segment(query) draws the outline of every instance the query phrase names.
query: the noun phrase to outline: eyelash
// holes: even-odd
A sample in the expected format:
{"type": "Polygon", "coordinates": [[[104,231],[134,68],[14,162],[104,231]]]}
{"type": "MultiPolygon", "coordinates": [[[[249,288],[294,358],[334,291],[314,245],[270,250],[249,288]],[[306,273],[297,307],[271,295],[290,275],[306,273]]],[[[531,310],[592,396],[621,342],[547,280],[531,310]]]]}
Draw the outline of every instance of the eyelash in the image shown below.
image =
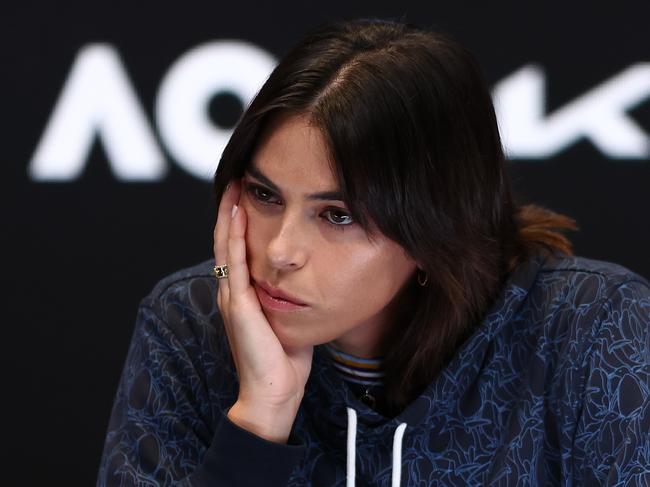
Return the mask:
{"type": "MultiPolygon", "coordinates": [[[[258,184],[245,183],[245,188],[255,201],[265,205],[278,204],[268,200],[274,196],[273,192],[264,187],[257,185],[258,184]],[[268,199],[260,198],[259,193],[265,193],[270,195],[268,199]]],[[[346,214],[344,215],[349,218],[349,223],[334,223],[330,220],[326,218],[325,219],[329,226],[334,228],[334,229],[343,231],[348,226],[354,223],[349,214],[345,213],[343,210],[336,208],[330,208],[325,210],[325,213],[336,211],[346,214]]]]}

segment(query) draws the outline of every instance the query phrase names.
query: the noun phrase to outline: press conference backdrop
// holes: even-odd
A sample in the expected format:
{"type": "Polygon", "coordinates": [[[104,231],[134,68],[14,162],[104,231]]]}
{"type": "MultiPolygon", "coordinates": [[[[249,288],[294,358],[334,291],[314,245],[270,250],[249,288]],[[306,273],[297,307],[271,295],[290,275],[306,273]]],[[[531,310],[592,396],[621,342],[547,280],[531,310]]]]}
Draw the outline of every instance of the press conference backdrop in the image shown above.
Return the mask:
{"type": "Polygon", "coordinates": [[[364,16],[399,18],[440,29],[463,43],[477,56],[493,91],[518,199],[541,204],[575,217],[582,229],[571,235],[578,255],[617,262],[650,277],[648,210],[650,206],[650,47],[647,22],[650,6],[646,1],[607,3],[603,9],[591,2],[485,2],[335,1],[321,2],[152,2],[16,3],[3,7],[2,24],[3,216],[4,282],[3,359],[3,485],[93,485],[113,398],[133,328],[137,305],[158,279],[175,270],[210,257],[215,206],[209,181],[236,119],[285,50],[304,33],[326,21],[364,16]]]}

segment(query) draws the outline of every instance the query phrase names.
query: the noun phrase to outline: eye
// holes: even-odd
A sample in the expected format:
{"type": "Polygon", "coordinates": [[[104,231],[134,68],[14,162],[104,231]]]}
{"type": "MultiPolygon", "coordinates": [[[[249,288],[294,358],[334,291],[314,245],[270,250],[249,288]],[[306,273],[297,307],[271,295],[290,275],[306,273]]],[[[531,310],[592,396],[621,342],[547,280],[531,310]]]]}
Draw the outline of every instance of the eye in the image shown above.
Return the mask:
{"type": "Polygon", "coordinates": [[[353,223],[354,221],[351,216],[346,212],[342,210],[338,209],[326,209],[323,213],[327,222],[336,227],[341,227],[349,225],[353,223]]]}
{"type": "Polygon", "coordinates": [[[273,200],[274,196],[272,192],[261,186],[249,183],[247,182],[246,187],[247,192],[257,201],[263,204],[277,204],[278,200],[277,199],[273,200]]]}

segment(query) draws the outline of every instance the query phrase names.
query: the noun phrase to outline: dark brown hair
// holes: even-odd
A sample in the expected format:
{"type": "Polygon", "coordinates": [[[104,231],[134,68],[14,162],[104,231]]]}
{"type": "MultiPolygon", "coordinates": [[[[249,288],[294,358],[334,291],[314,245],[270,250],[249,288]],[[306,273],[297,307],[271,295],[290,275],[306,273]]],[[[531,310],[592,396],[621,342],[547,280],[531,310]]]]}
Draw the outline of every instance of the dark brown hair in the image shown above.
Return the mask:
{"type": "Polygon", "coordinates": [[[305,115],[321,130],[330,147],[332,168],[352,217],[372,236],[376,230],[401,245],[429,277],[424,288],[413,278],[400,293],[403,314],[385,339],[385,382],[392,411],[398,412],[432,380],[481,321],[513,268],[537,252],[571,254],[571,243],[560,231],[577,228],[573,219],[534,205],[521,206],[514,203],[491,96],[475,59],[463,47],[443,35],[399,22],[379,20],[356,20],[329,25],[308,36],[283,57],[239,121],[219,163],[213,184],[218,202],[229,180],[242,176],[261,133],[272,116],[289,113],[305,115]]]}

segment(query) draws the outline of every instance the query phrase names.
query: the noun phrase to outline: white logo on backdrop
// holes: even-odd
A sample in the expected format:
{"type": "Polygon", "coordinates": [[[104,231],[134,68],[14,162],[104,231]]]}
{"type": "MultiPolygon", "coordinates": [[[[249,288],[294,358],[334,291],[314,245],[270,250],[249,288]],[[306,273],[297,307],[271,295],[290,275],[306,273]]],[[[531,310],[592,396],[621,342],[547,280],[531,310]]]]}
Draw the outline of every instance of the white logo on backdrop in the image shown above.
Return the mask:
{"type": "Polygon", "coordinates": [[[611,158],[639,159],[650,157],[650,142],[648,136],[626,112],[650,98],[650,63],[637,63],[549,114],[545,116],[545,76],[542,67],[531,65],[522,68],[497,84],[493,91],[496,112],[507,153],[512,158],[548,158],[563,150],[583,137],[587,138],[605,155],[611,158]]]}
{"type": "MultiPolygon", "coordinates": [[[[79,177],[86,163],[95,138],[99,138],[105,150],[111,170],[117,179],[123,181],[158,181],[164,178],[168,164],[116,50],[110,45],[92,44],[82,48],[76,58],[29,166],[30,177],[36,181],[70,181],[79,177]]],[[[650,63],[637,63],[549,114],[545,113],[545,73],[540,66],[526,65],[498,83],[493,90],[496,111],[507,154],[511,158],[541,159],[551,157],[583,138],[590,140],[603,154],[610,158],[645,159],[650,158],[650,142],[647,134],[627,113],[650,97],[650,63]]],[[[234,93],[246,107],[277,62],[272,55],[257,46],[239,41],[216,41],[198,46],[186,53],[174,63],[162,79],[156,99],[154,113],[160,140],[179,166],[191,175],[203,180],[211,178],[232,130],[217,128],[210,120],[207,107],[212,97],[221,92],[234,93]]]]}
{"type": "MultiPolygon", "coordinates": [[[[107,155],[109,165],[116,179],[124,181],[157,181],[165,177],[167,162],[115,49],[105,43],[85,46],[78,54],[29,166],[30,177],[36,181],[69,181],[78,178],[86,164],[95,136],[100,139],[107,155]]],[[[169,70],[163,78],[158,91],[154,111],[160,138],[179,166],[195,177],[207,180],[211,178],[231,132],[217,127],[210,121],[207,106],[213,96],[221,92],[228,92],[240,98],[244,107],[248,104],[277,63],[274,57],[256,46],[240,41],[215,41],[197,47],[184,54],[169,70]]]]}
{"type": "Polygon", "coordinates": [[[65,181],[76,179],[82,171],[95,137],[99,137],[106,152],[112,171],[119,180],[157,180],[162,178],[166,171],[166,160],[157,143],[154,134],[118,56],[112,47],[104,45],[90,45],[79,52],[29,167],[31,178],[40,181],[56,180],[65,181]]]}
{"type": "Polygon", "coordinates": [[[238,97],[244,106],[248,105],[276,64],[276,60],[271,55],[257,47],[239,42],[222,42],[208,44],[194,49],[187,53],[172,66],[162,81],[156,102],[155,114],[161,138],[177,163],[191,175],[207,180],[213,176],[218,160],[233,131],[218,128],[210,121],[207,106],[209,101],[215,94],[226,91],[238,97]]]}

